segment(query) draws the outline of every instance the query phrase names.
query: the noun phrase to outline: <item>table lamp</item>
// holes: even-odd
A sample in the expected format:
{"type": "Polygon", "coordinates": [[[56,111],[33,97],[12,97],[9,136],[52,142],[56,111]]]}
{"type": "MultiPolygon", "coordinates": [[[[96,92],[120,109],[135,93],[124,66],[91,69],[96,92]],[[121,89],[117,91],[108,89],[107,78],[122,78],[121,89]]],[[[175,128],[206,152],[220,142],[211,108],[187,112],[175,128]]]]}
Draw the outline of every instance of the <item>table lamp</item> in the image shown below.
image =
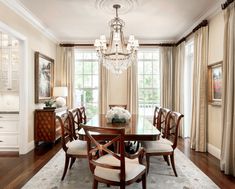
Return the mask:
{"type": "Polygon", "coordinates": [[[65,97],[69,96],[68,95],[68,88],[63,86],[56,86],[58,87],[54,87],[53,90],[53,96],[57,98],[55,99],[56,107],[62,107],[66,105],[66,101],[65,97]]]}

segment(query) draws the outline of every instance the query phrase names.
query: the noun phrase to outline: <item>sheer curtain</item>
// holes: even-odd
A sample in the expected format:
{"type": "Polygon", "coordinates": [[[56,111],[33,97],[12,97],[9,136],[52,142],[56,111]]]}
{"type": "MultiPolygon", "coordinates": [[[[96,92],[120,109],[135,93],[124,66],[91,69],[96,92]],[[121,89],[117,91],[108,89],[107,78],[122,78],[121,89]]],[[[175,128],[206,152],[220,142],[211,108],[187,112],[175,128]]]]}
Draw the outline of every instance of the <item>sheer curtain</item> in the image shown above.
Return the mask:
{"type": "Polygon", "coordinates": [[[137,70],[137,62],[127,69],[127,108],[131,113],[132,114],[138,114],[138,91],[137,70]]]}
{"type": "Polygon", "coordinates": [[[99,64],[99,95],[99,113],[102,114],[106,114],[108,109],[109,101],[108,103],[109,95],[109,71],[101,64],[99,64]]]}
{"type": "Polygon", "coordinates": [[[73,100],[74,82],[74,47],[59,47],[58,45],[57,50],[57,60],[55,65],[56,67],[56,85],[61,86],[67,86],[68,90],[68,95],[66,100],[66,104],[68,108],[73,108],[73,100]]]}
{"type": "MultiPolygon", "coordinates": [[[[175,48],[175,59],[173,68],[174,72],[173,75],[174,81],[173,79],[174,84],[173,93],[173,102],[174,110],[184,114],[184,76],[185,50],[185,42],[183,42],[176,47],[175,48]]],[[[184,126],[182,121],[180,128],[179,126],[179,136],[184,137],[184,126]]]]}
{"type": "Polygon", "coordinates": [[[235,2],[232,2],[224,11],[224,18],[225,22],[224,33],[224,52],[223,73],[223,77],[222,108],[222,120],[223,130],[222,137],[221,160],[220,165],[222,170],[227,174],[231,174],[235,177],[235,105],[234,101],[235,93],[235,76],[234,78],[235,72],[235,2]]]}
{"type": "Polygon", "coordinates": [[[191,136],[191,148],[197,151],[204,152],[206,151],[207,137],[207,76],[208,42],[208,25],[197,30],[194,35],[194,58],[193,79],[193,83],[192,87],[193,91],[192,100],[192,115],[191,136]]]}
{"type": "Polygon", "coordinates": [[[160,57],[161,75],[161,93],[160,98],[161,105],[162,107],[172,109],[172,58],[173,48],[171,47],[161,47],[160,50],[160,57]]]}

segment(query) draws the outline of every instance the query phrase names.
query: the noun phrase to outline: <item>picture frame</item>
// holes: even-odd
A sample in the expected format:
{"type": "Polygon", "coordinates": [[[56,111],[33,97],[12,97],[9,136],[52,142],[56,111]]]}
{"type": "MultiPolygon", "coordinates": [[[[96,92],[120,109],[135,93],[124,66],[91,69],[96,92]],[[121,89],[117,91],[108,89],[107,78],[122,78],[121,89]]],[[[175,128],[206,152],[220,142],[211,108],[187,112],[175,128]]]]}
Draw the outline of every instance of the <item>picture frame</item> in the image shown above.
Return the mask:
{"type": "Polygon", "coordinates": [[[209,85],[208,95],[209,103],[212,105],[221,105],[222,97],[222,62],[223,61],[212,64],[208,66],[208,87],[209,85]]]}
{"type": "Polygon", "coordinates": [[[35,103],[43,103],[51,99],[53,95],[52,96],[54,81],[54,59],[42,54],[39,52],[35,52],[35,103]]]}

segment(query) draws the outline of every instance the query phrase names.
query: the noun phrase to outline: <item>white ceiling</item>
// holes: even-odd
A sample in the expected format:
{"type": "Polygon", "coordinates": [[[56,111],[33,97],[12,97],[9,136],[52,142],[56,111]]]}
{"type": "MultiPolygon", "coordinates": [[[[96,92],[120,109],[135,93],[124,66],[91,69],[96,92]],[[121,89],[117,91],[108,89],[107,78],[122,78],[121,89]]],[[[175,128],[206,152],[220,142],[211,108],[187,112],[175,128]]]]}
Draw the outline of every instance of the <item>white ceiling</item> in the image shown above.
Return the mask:
{"type": "Polygon", "coordinates": [[[125,13],[118,16],[125,21],[126,25],[124,29],[124,34],[127,38],[131,33],[141,42],[146,42],[151,41],[152,43],[157,42],[176,41],[188,30],[207,13],[219,5],[219,0],[18,0],[23,7],[32,14],[35,18],[39,20],[41,24],[55,36],[59,42],[69,42],[88,43],[92,42],[102,34],[109,36],[109,29],[108,22],[115,16],[115,11],[110,7],[117,2],[125,7],[125,13]]]}

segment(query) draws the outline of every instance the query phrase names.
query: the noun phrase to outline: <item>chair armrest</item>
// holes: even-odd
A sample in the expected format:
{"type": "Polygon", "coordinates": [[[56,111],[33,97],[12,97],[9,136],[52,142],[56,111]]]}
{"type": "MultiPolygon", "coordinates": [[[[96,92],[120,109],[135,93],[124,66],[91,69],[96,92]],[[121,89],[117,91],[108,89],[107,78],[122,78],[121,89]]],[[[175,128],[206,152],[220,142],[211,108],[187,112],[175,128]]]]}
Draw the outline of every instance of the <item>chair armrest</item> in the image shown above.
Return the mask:
{"type": "Polygon", "coordinates": [[[142,163],[143,159],[144,155],[145,157],[145,151],[143,147],[139,148],[139,149],[135,154],[131,154],[125,153],[125,156],[129,158],[129,159],[133,159],[138,158],[139,159],[139,163],[142,164],[144,163],[142,163]]]}

